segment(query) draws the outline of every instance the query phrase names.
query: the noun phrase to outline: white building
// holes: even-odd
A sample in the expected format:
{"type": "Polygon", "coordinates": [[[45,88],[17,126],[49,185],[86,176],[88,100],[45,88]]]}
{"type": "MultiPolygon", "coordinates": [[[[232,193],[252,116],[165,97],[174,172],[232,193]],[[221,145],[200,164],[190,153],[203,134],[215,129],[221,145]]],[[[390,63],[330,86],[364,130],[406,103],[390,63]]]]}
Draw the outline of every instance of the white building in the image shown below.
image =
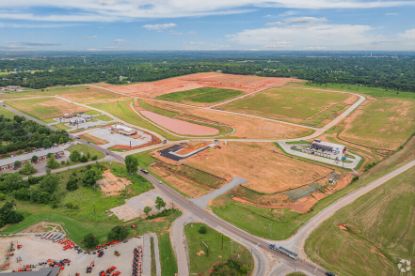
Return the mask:
{"type": "Polygon", "coordinates": [[[346,147],[343,145],[327,142],[319,140],[314,140],[311,145],[310,149],[314,152],[320,152],[326,154],[328,154],[339,160],[341,160],[342,159],[346,152],[346,147]]]}
{"type": "Polygon", "coordinates": [[[114,132],[128,136],[131,136],[137,134],[137,130],[130,127],[126,126],[122,124],[115,124],[111,126],[111,130],[114,132]]]}

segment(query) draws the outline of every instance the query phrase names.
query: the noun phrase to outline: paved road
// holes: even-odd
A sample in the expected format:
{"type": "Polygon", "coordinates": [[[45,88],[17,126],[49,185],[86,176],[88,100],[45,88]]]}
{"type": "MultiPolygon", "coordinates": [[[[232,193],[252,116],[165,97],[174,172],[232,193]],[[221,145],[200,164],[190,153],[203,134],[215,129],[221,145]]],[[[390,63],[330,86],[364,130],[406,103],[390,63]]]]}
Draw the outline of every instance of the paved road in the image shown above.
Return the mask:
{"type": "Polygon", "coordinates": [[[178,275],[189,275],[189,266],[190,262],[189,259],[187,242],[184,230],[184,226],[194,220],[191,215],[191,214],[184,210],[182,216],[175,220],[172,225],[170,231],[170,237],[176,257],[178,268],[178,275]]]}
{"type": "MultiPolygon", "coordinates": [[[[312,275],[324,275],[324,271],[309,262],[300,260],[294,260],[280,253],[272,251],[268,249],[268,242],[260,238],[254,236],[217,217],[211,213],[195,204],[171,188],[163,184],[160,184],[158,179],[149,174],[140,174],[144,177],[169,198],[182,209],[187,211],[214,229],[219,229],[233,239],[238,240],[250,246],[251,251],[259,261],[256,267],[257,271],[255,275],[267,275],[268,266],[262,265],[267,262],[263,252],[269,252],[288,262],[294,266],[298,267],[312,275]]],[[[181,275],[189,275],[187,274],[178,274],[181,275]]]]}
{"type": "Polygon", "coordinates": [[[295,235],[288,239],[284,241],[279,241],[278,243],[282,244],[291,249],[299,253],[302,257],[306,258],[304,251],[304,244],[309,235],[316,229],[326,220],[339,210],[350,204],[360,197],[366,194],[380,186],[386,183],[390,180],[399,175],[414,167],[415,167],[415,160],[410,162],[375,180],[366,185],[351,192],[345,196],[339,199],[321,211],[316,215],[309,220],[302,226],[300,228],[295,235]]]}
{"type": "Polygon", "coordinates": [[[161,267],[160,258],[159,245],[158,236],[154,233],[148,233],[149,236],[153,239],[154,245],[154,252],[156,268],[155,274],[156,272],[156,276],[161,276],[161,267]]]}
{"type": "Polygon", "coordinates": [[[233,189],[234,188],[246,182],[247,181],[243,178],[239,177],[234,177],[230,182],[215,190],[205,195],[198,198],[192,199],[191,201],[197,205],[202,208],[206,208],[208,206],[209,202],[233,189]]]}

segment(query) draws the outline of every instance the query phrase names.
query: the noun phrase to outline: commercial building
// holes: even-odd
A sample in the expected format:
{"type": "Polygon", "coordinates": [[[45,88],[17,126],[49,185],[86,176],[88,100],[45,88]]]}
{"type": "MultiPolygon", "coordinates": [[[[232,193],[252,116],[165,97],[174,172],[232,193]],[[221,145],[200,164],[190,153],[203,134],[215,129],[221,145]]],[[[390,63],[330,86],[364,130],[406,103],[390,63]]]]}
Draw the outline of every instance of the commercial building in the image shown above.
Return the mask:
{"type": "Polygon", "coordinates": [[[111,131],[117,133],[128,136],[131,136],[137,134],[137,130],[130,127],[126,126],[122,124],[115,124],[111,126],[111,131]]]}
{"type": "Polygon", "coordinates": [[[319,140],[314,140],[312,143],[310,148],[312,152],[318,152],[330,155],[340,160],[345,154],[346,152],[346,147],[343,145],[327,142],[326,142],[319,140]]]}
{"type": "Polygon", "coordinates": [[[67,146],[65,145],[59,145],[61,146],[51,147],[53,148],[43,149],[37,150],[32,152],[19,155],[6,158],[2,159],[0,159],[0,172],[12,170],[14,169],[14,165],[16,161],[18,161],[22,163],[29,162],[30,162],[33,156],[37,156],[38,158],[38,162],[40,162],[46,160],[48,155],[52,154],[54,155],[56,159],[58,159],[62,158],[65,154],[64,150],[65,150],[67,146]]]}

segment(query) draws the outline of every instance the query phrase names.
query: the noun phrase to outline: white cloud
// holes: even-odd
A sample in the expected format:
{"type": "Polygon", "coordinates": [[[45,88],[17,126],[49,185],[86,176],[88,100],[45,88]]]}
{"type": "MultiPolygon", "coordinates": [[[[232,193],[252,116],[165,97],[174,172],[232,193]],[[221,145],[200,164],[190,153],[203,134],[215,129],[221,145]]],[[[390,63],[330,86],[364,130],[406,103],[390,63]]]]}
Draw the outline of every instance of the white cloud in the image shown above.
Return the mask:
{"type": "Polygon", "coordinates": [[[143,29],[144,28],[147,30],[154,31],[158,31],[158,32],[174,28],[176,27],[176,24],[174,23],[162,23],[160,24],[147,24],[143,25],[143,29]]]}
{"type": "Polygon", "coordinates": [[[383,8],[405,6],[415,6],[415,0],[237,0],[211,0],[207,1],[187,0],[73,0],[69,1],[31,0],[18,0],[8,1],[0,0],[0,18],[7,19],[46,21],[68,22],[89,21],[106,21],[129,20],[140,18],[169,18],[199,16],[218,14],[229,14],[247,12],[259,7],[279,7],[295,9],[358,9],[383,8]],[[44,7],[51,7],[60,11],[55,13],[42,14],[28,11],[36,11],[32,8],[41,8],[44,7]]]}
{"type": "Polygon", "coordinates": [[[382,38],[373,34],[373,28],[366,25],[340,24],[334,24],[330,23],[324,18],[301,17],[295,18],[287,18],[286,20],[279,22],[274,26],[255,29],[250,29],[244,30],[234,35],[230,36],[231,41],[245,48],[282,50],[347,50],[371,48],[375,42],[382,38]]]}
{"type": "Polygon", "coordinates": [[[227,37],[234,44],[234,48],[244,49],[267,50],[406,50],[411,51],[415,50],[415,29],[410,29],[393,36],[386,36],[377,34],[377,30],[369,25],[347,24],[337,24],[329,22],[326,18],[304,17],[296,17],[292,18],[287,18],[281,21],[273,22],[262,28],[251,29],[247,29],[227,37]]]}

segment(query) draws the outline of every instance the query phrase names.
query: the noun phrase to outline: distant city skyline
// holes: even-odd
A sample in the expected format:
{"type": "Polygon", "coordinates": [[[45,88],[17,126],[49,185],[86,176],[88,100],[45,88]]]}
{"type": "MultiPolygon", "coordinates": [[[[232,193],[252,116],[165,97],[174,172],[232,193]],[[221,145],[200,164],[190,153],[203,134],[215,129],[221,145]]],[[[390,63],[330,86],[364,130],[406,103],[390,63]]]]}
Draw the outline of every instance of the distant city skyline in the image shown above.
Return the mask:
{"type": "Polygon", "coordinates": [[[102,0],[96,1],[80,0],[66,1],[22,0],[8,1],[0,0],[0,51],[29,51],[33,50],[92,51],[189,50],[353,50],[364,50],[415,51],[415,1],[335,0],[212,0],[207,1],[187,0],[102,0]]]}

